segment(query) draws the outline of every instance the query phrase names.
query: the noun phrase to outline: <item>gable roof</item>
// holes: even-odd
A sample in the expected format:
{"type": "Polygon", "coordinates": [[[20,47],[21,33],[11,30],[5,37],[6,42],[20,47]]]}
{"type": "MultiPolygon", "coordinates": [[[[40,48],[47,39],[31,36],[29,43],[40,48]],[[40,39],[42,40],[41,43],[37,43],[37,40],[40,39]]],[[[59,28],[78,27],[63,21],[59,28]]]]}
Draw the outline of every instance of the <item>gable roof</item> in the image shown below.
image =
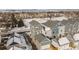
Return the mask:
{"type": "Polygon", "coordinates": [[[70,43],[68,39],[65,37],[61,37],[63,38],[59,38],[58,43],[59,41],[60,46],[70,43]]]}
{"type": "Polygon", "coordinates": [[[57,39],[53,39],[54,42],[59,46],[63,46],[70,43],[70,41],[65,37],[64,37],[57,39]]]}
{"type": "Polygon", "coordinates": [[[59,21],[55,21],[49,20],[46,22],[42,24],[46,25],[48,27],[53,28],[51,27],[56,26],[59,21]]]}
{"type": "Polygon", "coordinates": [[[8,46],[14,42],[19,44],[26,45],[25,38],[22,36],[24,35],[18,34],[17,33],[15,34],[9,38],[9,40],[7,42],[7,46],[8,46]]]}

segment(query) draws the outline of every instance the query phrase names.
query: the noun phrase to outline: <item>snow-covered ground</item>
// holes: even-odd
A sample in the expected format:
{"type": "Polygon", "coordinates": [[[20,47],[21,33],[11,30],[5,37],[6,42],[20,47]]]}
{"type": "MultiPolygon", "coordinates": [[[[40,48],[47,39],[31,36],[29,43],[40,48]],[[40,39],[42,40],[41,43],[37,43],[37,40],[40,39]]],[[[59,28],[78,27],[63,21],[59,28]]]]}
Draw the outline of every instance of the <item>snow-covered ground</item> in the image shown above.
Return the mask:
{"type": "Polygon", "coordinates": [[[50,18],[34,18],[30,19],[23,19],[23,21],[26,25],[27,22],[31,22],[33,20],[40,22],[38,23],[43,23],[47,21],[48,20],[50,20],[50,18]]]}
{"type": "Polygon", "coordinates": [[[25,32],[30,31],[30,27],[26,28],[27,27],[18,27],[20,28],[16,27],[14,28],[10,31],[6,32],[8,33],[19,32],[25,32]]]}
{"type": "Polygon", "coordinates": [[[58,20],[56,21],[68,20],[68,18],[63,16],[61,17],[55,17],[51,18],[51,20],[55,21],[58,20]]]}
{"type": "Polygon", "coordinates": [[[37,18],[27,19],[23,19],[24,24],[25,23],[30,22],[33,20],[38,21],[40,23],[44,23],[49,20],[56,21],[54,20],[60,21],[64,20],[68,20],[68,18],[64,16],[60,17],[52,17],[51,19],[49,18],[37,18]]]}

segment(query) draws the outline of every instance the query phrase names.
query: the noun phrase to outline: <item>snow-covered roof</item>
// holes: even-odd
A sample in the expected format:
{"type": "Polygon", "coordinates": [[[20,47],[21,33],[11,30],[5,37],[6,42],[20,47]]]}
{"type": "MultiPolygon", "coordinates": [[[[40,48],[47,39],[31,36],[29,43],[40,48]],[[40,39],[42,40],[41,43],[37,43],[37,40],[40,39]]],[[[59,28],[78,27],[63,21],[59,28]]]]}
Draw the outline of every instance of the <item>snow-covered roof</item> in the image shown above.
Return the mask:
{"type": "Polygon", "coordinates": [[[45,45],[50,43],[50,40],[42,34],[39,34],[35,36],[36,40],[42,45],[45,45]]]}
{"type": "Polygon", "coordinates": [[[7,46],[8,46],[14,42],[18,43],[19,44],[26,45],[26,43],[24,37],[20,35],[15,33],[14,36],[15,37],[10,37],[8,41],[7,42],[7,46]]]}
{"type": "Polygon", "coordinates": [[[33,20],[29,23],[33,26],[36,27],[42,27],[42,25],[38,22],[34,20],[33,20]]]}
{"type": "Polygon", "coordinates": [[[20,49],[28,49],[26,50],[32,49],[32,48],[28,41],[28,38],[26,38],[22,35],[24,34],[20,34],[16,33],[12,36],[11,36],[7,42],[6,47],[9,47],[10,45],[10,49],[14,47],[16,47],[15,50],[20,49]],[[17,44],[21,47],[17,47],[16,45],[17,44]],[[27,43],[26,41],[27,39],[27,43]],[[27,48],[24,48],[25,47],[27,48]]]}
{"type": "Polygon", "coordinates": [[[68,39],[66,37],[62,37],[61,39],[60,37],[58,41],[60,45],[64,45],[70,43],[68,39]]]}

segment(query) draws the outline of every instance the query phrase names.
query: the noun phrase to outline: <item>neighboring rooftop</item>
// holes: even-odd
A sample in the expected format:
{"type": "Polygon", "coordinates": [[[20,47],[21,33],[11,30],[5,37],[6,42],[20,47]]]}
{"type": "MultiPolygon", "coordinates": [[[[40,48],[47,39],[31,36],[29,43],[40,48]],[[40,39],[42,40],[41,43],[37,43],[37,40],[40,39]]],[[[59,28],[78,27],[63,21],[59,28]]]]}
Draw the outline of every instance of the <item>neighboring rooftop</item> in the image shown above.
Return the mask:
{"type": "Polygon", "coordinates": [[[58,21],[47,20],[49,21],[46,22],[42,24],[46,25],[48,27],[52,28],[52,27],[57,25],[58,21]]]}
{"type": "Polygon", "coordinates": [[[60,45],[60,46],[70,43],[68,39],[65,37],[63,37],[58,40],[60,45]]]}
{"type": "Polygon", "coordinates": [[[29,23],[33,26],[36,27],[42,27],[42,25],[38,22],[34,20],[33,20],[29,23]]]}
{"type": "Polygon", "coordinates": [[[38,34],[37,36],[36,34],[36,40],[38,40],[41,45],[45,45],[50,43],[50,40],[42,34],[38,34]]]}

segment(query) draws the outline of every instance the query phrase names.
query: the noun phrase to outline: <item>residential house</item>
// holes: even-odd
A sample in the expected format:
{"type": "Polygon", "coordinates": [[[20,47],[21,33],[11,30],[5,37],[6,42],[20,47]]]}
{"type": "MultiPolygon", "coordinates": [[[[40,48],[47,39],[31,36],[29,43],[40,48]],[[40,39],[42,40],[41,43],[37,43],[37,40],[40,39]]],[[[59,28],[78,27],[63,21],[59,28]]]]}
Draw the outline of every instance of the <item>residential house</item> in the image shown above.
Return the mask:
{"type": "Polygon", "coordinates": [[[58,38],[64,36],[65,32],[65,26],[60,24],[56,25],[58,26],[52,28],[52,37],[54,38],[58,38]]]}
{"type": "Polygon", "coordinates": [[[30,23],[31,36],[34,40],[35,38],[35,36],[41,33],[42,33],[43,27],[40,23],[34,20],[33,19],[30,23]]]}
{"type": "Polygon", "coordinates": [[[43,24],[51,29],[51,32],[52,38],[57,38],[63,36],[64,36],[65,30],[65,26],[59,21],[55,21],[49,20],[45,23],[43,24]]]}
{"type": "Polygon", "coordinates": [[[65,33],[68,34],[72,34],[72,36],[75,32],[76,34],[78,30],[78,22],[76,20],[70,19],[68,20],[64,20],[63,19],[62,24],[65,25],[65,33]]]}
{"type": "Polygon", "coordinates": [[[69,50],[70,49],[69,44],[70,43],[68,39],[65,37],[61,37],[63,38],[56,39],[52,39],[52,45],[60,50],[69,50]]]}

